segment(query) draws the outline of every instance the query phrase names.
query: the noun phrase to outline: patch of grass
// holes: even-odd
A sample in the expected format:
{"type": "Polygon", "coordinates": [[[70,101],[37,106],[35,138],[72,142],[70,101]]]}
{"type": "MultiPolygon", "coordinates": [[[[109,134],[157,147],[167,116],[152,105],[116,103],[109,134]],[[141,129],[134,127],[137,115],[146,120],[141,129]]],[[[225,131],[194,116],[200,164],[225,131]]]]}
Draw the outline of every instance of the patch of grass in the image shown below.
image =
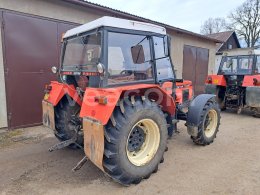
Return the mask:
{"type": "Polygon", "coordinates": [[[17,136],[22,135],[23,131],[21,130],[13,130],[15,131],[10,131],[0,134],[0,148],[1,148],[11,145],[13,143],[12,138],[17,136]]]}

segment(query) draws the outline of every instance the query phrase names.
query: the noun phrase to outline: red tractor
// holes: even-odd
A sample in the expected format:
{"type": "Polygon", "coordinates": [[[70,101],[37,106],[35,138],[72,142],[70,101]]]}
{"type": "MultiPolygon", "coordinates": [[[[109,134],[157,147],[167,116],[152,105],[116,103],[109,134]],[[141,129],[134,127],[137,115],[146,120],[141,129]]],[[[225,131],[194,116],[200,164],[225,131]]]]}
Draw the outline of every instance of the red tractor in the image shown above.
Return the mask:
{"type": "Polygon", "coordinates": [[[176,79],[170,53],[170,40],[166,33],[165,28],[151,24],[108,17],[104,17],[68,31],[63,38],[62,54],[60,68],[53,67],[52,71],[58,75],[59,79],[46,86],[46,92],[43,102],[43,124],[52,129],[60,142],[49,149],[51,151],[69,146],[84,149],[86,155],[73,170],[79,169],[88,159],[103,171],[116,181],[124,185],[128,185],[139,182],[158,170],[158,165],[164,160],[163,156],[167,148],[167,139],[177,131],[177,122],[185,119],[188,132],[193,142],[199,145],[208,145],[212,143],[218,131],[220,122],[220,111],[214,95],[204,94],[193,98],[192,82],[176,79]]]}
{"type": "Polygon", "coordinates": [[[260,117],[260,50],[252,49],[236,49],[224,53],[222,57],[221,63],[217,75],[209,75],[206,80],[206,94],[215,94],[217,98],[216,98],[220,106],[221,110],[230,109],[237,109],[238,114],[239,112],[240,114],[243,108],[250,108],[253,112],[254,117],[260,117]]]}

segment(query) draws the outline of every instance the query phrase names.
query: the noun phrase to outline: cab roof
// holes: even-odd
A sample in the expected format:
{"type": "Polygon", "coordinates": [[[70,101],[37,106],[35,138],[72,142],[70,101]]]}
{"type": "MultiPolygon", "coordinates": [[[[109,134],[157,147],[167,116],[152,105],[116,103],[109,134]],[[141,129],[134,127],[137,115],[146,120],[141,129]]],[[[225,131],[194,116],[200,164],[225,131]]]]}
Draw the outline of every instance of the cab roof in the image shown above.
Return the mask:
{"type": "Polygon", "coordinates": [[[66,38],[82,33],[98,28],[103,26],[121,28],[130,30],[134,30],[143,31],[152,32],[160,34],[166,35],[166,29],[163,27],[156,25],[148,23],[141,22],[123,19],[106,16],[105,16],[98,19],[80,26],[72,29],[66,32],[64,36],[64,38],[66,38]]]}

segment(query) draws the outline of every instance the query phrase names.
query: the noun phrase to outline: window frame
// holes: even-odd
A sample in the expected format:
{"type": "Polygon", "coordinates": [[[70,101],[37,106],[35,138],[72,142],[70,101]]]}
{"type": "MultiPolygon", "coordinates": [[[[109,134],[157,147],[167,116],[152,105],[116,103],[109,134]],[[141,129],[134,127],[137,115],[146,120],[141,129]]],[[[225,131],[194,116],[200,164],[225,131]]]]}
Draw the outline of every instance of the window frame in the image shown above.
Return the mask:
{"type": "Polygon", "coordinates": [[[76,37],[81,37],[95,34],[100,33],[101,37],[101,50],[100,57],[99,59],[100,63],[104,64],[104,52],[105,54],[104,47],[104,32],[102,28],[98,28],[90,31],[81,33],[77,35],[71,36],[73,37],[69,37],[65,39],[64,38],[61,48],[61,53],[59,67],[60,65],[60,71],[62,72],[66,71],[87,72],[87,71],[83,69],[84,70],[77,70],[73,67],[75,66],[65,66],[63,65],[65,54],[66,45],[68,40],[72,40],[78,38],[76,37]]]}
{"type": "Polygon", "coordinates": [[[260,62],[260,55],[255,55],[253,62],[253,74],[255,74],[259,75],[260,73],[260,71],[258,71],[257,62],[259,57],[259,64],[260,62]]]}
{"type": "MultiPolygon", "coordinates": [[[[161,35],[161,34],[159,35],[155,35],[152,37],[152,46],[153,56],[153,60],[155,68],[155,73],[154,71],[156,83],[160,83],[159,84],[169,81],[171,82],[175,81],[176,77],[175,71],[174,70],[174,66],[171,58],[170,51],[169,49],[169,56],[165,56],[161,58],[157,58],[156,60],[155,55],[156,57],[155,52],[154,43],[154,39],[153,37],[157,37],[164,38],[165,35],[161,35]],[[157,69],[157,60],[164,59],[166,58],[170,58],[169,59],[171,66],[173,74],[173,78],[168,78],[159,80],[158,78],[157,69]]],[[[172,46],[169,43],[168,42],[168,47],[172,46]]]]}
{"type": "Polygon", "coordinates": [[[235,56],[223,56],[219,67],[218,74],[219,75],[250,75],[254,74],[255,69],[256,71],[255,60],[256,60],[254,55],[239,55],[235,56]],[[227,57],[228,58],[236,59],[237,63],[237,72],[235,73],[233,72],[229,73],[225,73],[221,72],[221,71],[223,67],[224,61],[227,61],[227,57]],[[241,73],[238,71],[242,68],[240,68],[240,64],[239,63],[240,59],[244,59],[242,58],[252,58],[252,65],[251,72],[247,74],[241,73]]]}
{"type": "Polygon", "coordinates": [[[141,84],[153,84],[157,83],[156,80],[157,76],[156,68],[155,70],[154,53],[153,42],[151,37],[154,35],[157,36],[161,35],[160,34],[149,32],[140,31],[124,29],[111,27],[104,27],[104,32],[105,30],[104,37],[104,46],[106,49],[104,57],[105,57],[105,66],[107,74],[108,72],[108,35],[110,32],[114,33],[127,34],[134,35],[149,36],[149,45],[151,57],[151,64],[153,72],[153,78],[145,80],[135,81],[125,82],[113,84],[108,84],[108,74],[105,75],[104,84],[103,86],[107,88],[113,87],[130,85],[141,84]]]}

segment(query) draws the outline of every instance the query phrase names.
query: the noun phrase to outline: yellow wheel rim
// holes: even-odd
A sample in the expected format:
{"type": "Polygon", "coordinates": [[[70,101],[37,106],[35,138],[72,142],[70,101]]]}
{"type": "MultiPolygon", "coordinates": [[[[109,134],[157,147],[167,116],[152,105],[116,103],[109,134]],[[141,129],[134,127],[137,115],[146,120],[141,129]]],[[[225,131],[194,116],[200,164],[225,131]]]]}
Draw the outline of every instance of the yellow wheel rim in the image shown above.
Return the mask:
{"type": "Polygon", "coordinates": [[[136,166],[142,166],[148,163],[152,160],[156,153],[159,147],[160,143],[160,131],[158,126],[153,120],[149,119],[142,119],[134,125],[129,134],[128,137],[126,146],[127,156],[130,162],[136,166]],[[135,143],[138,142],[139,139],[140,143],[135,143]],[[139,138],[138,136],[140,136],[140,140],[139,138]],[[143,135],[143,140],[142,138],[143,135]]]}
{"type": "Polygon", "coordinates": [[[212,109],[208,112],[207,119],[208,120],[206,125],[205,128],[205,133],[206,137],[208,137],[209,138],[213,136],[216,130],[218,122],[218,115],[216,110],[212,109]]]}

